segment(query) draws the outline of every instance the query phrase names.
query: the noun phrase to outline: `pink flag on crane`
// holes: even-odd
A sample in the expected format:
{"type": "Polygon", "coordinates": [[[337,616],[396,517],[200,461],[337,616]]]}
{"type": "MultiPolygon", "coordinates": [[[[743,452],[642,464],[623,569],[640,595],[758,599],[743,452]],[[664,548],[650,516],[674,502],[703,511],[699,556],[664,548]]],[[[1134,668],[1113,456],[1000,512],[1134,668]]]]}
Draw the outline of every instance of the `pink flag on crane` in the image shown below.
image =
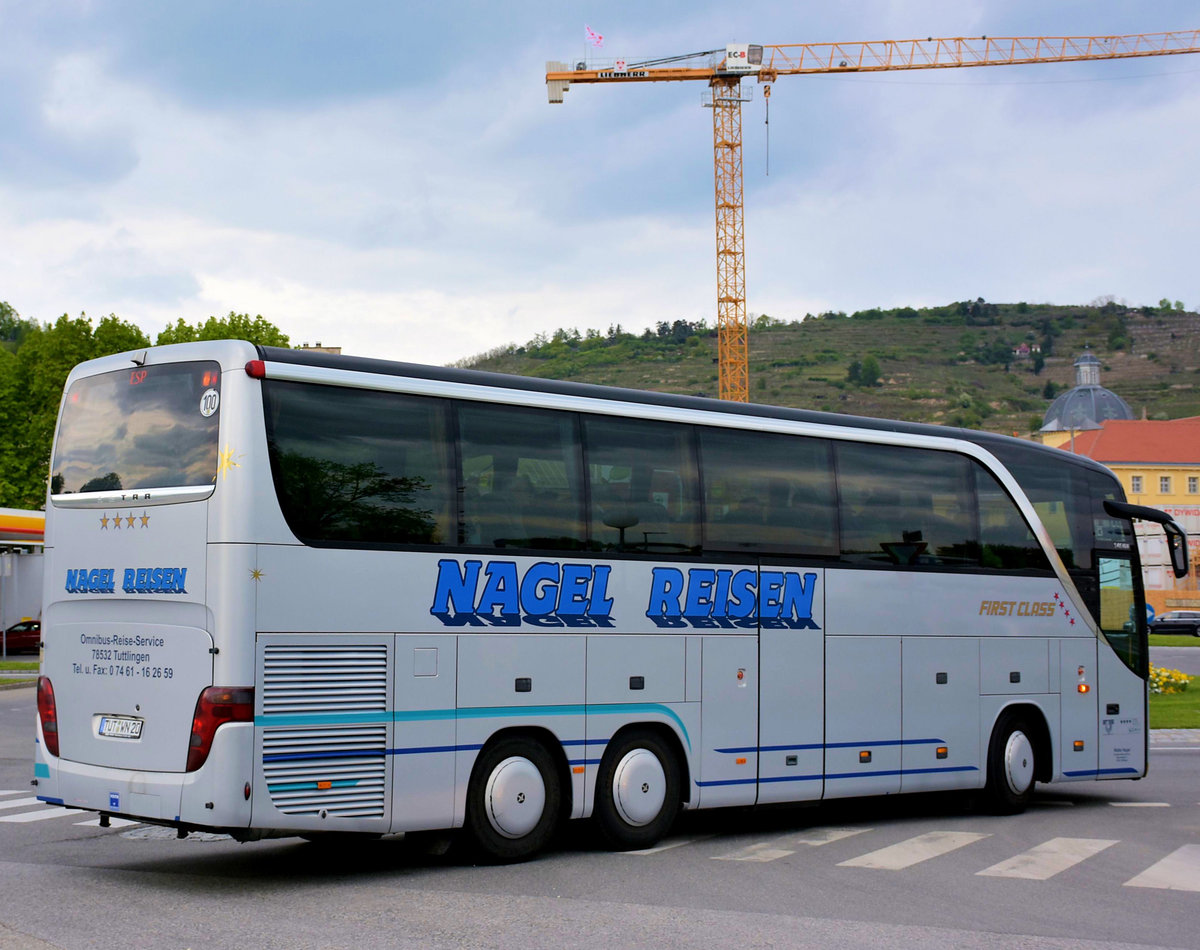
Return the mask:
{"type": "Polygon", "coordinates": [[[591,45],[598,48],[603,46],[603,35],[596,32],[589,26],[585,24],[585,34],[587,42],[591,45]]]}

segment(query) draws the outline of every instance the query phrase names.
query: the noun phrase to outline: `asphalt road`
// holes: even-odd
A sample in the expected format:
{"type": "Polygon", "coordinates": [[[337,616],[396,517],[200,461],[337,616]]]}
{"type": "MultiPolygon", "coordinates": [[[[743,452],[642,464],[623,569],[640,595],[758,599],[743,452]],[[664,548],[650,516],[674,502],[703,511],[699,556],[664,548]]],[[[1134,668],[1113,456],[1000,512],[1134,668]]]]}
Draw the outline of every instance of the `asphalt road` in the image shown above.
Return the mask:
{"type": "Polygon", "coordinates": [[[1150,662],[1155,666],[1179,670],[1191,676],[1200,675],[1200,640],[1197,647],[1150,647],[1150,662]]]}
{"type": "Polygon", "coordinates": [[[584,828],[573,827],[553,851],[525,865],[481,868],[394,837],[343,849],[284,839],[243,845],[211,835],[179,840],[168,830],[132,824],[102,830],[82,814],[19,802],[29,795],[34,691],[0,692],[0,950],[55,948],[460,948],[700,948],[821,947],[1045,948],[1200,947],[1200,742],[1182,734],[1171,749],[1154,749],[1150,776],[1142,782],[1089,783],[1045,788],[1025,815],[1001,818],[978,814],[961,795],[859,800],[808,808],[703,813],[687,815],[670,839],[648,853],[613,854],[600,850],[584,828]]]}

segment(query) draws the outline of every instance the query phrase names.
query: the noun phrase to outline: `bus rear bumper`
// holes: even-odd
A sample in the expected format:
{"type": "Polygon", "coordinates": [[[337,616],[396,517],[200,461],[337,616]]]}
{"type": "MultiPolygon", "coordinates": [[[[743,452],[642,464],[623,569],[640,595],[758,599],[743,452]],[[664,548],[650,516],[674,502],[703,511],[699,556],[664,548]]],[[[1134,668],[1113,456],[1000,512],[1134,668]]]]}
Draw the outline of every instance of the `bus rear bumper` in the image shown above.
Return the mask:
{"type": "Polygon", "coordinates": [[[38,797],[57,804],[135,820],[216,829],[248,828],[252,804],[246,790],[250,787],[253,740],[253,724],[229,723],[217,729],[207,762],[195,772],[152,772],[110,768],[52,757],[39,745],[35,774],[39,775],[38,797]]]}

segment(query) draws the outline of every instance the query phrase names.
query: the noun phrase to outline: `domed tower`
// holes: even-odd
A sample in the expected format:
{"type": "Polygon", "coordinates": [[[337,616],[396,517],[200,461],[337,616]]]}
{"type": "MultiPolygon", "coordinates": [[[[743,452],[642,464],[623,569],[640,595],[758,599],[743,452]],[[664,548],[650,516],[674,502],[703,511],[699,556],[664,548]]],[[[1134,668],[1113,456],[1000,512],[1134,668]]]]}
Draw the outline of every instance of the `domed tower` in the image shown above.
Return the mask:
{"type": "Polygon", "coordinates": [[[1134,420],[1133,410],[1121,397],[1100,385],[1101,360],[1086,350],[1074,363],[1076,371],[1076,386],[1058,396],[1045,414],[1043,425],[1040,430],[1045,443],[1055,445],[1065,440],[1053,434],[1101,428],[1103,422],[1110,419],[1134,420]]]}

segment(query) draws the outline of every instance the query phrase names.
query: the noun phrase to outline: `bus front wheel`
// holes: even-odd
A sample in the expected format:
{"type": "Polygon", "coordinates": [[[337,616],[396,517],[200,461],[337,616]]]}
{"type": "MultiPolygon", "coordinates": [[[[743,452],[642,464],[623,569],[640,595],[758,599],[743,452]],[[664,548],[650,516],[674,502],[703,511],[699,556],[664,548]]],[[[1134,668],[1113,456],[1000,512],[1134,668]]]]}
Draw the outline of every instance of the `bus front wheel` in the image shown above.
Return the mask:
{"type": "Polygon", "coordinates": [[[544,746],[530,739],[511,737],[502,740],[484,751],[477,762],[469,785],[466,816],[467,829],[476,846],[488,857],[502,861],[519,861],[531,857],[544,847],[555,832],[561,808],[561,787],[554,763],[544,746]]]}
{"type": "Polygon", "coordinates": [[[1017,713],[1004,713],[996,724],[990,741],[988,760],[987,797],[992,810],[1001,814],[1014,814],[1024,810],[1032,796],[1037,768],[1031,728],[1025,719],[1017,713]]]}
{"type": "Polygon", "coordinates": [[[621,736],[608,747],[600,765],[595,796],[595,817],[602,836],[613,850],[627,850],[650,847],[668,832],[678,813],[681,799],[679,770],[673,751],[661,737],[649,730],[637,730],[621,736]]]}

